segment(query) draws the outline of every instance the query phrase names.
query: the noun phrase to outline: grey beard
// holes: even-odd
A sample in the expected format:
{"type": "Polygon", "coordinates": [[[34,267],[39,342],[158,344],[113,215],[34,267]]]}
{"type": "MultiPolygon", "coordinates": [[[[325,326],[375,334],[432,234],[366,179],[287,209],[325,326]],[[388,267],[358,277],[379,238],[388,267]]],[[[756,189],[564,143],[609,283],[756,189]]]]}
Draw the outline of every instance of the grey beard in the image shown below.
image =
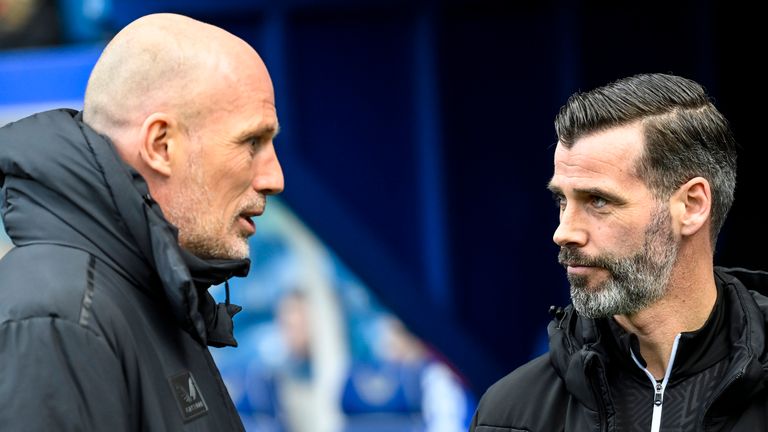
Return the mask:
{"type": "Polygon", "coordinates": [[[667,292],[672,270],[677,258],[678,246],[674,238],[669,214],[665,206],[660,206],[646,230],[644,244],[640,251],[628,257],[618,257],[610,255],[603,255],[593,258],[585,256],[577,249],[562,247],[558,258],[563,265],[571,264],[601,267],[609,272],[608,281],[591,288],[587,287],[588,277],[576,275],[567,275],[571,285],[570,292],[573,305],[580,315],[590,318],[599,318],[617,315],[628,315],[636,313],[661,299],[667,292]]]}

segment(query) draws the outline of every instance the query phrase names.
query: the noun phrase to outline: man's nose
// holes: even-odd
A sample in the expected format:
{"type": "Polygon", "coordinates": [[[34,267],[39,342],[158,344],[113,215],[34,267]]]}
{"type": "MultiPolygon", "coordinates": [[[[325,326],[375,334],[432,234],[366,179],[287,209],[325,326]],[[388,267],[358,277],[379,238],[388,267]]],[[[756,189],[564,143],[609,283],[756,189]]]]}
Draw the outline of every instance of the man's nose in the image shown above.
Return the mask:
{"type": "Polygon", "coordinates": [[[585,246],[588,237],[586,227],[584,226],[583,215],[572,205],[566,207],[561,211],[559,224],[553,235],[553,240],[559,247],[572,246],[585,246]]]}
{"type": "Polygon", "coordinates": [[[282,169],[280,164],[273,143],[260,152],[253,181],[253,186],[255,190],[266,195],[272,195],[280,193],[284,190],[284,178],[282,169]]]}

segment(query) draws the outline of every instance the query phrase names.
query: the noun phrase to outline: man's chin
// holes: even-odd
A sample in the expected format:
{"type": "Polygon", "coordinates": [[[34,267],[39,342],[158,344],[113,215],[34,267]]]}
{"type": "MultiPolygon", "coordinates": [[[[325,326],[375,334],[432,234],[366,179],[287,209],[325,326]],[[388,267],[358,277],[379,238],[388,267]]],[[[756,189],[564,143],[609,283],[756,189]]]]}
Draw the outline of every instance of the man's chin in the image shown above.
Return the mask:
{"type": "Polygon", "coordinates": [[[245,240],[240,240],[236,243],[213,245],[209,244],[203,245],[199,244],[194,244],[180,245],[186,250],[203,259],[238,260],[249,258],[250,254],[249,246],[246,238],[245,240]]]}
{"type": "Polygon", "coordinates": [[[237,259],[237,260],[249,258],[250,254],[250,250],[249,245],[247,238],[241,238],[236,244],[232,244],[228,251],[228,259],[237,259]]]}
{"type": "Polygon", "coordinates": [[[583,275],[573,275],[569,274],[567,278],[571,286],[571,290],[574,291],[588,293],[595,292],[598,290],[596,286],[590,286],[588,277],[583,275]]]}

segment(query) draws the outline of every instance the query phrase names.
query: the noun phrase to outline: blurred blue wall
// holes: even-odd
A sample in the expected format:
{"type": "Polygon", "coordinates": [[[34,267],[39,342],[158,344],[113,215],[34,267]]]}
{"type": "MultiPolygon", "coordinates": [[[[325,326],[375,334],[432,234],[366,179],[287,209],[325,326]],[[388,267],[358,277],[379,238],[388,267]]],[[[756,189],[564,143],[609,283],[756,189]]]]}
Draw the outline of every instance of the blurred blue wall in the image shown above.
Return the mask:
{"type": "Polygon", "coordinates": [[[282,131],[277,143],[286,178],[285,201],[376,293],[384,305],[399,314],[408,327],[443,353],[478,392],[541,350],[549,305],[567,303],[567,285],[550,238],[558,218],[545,186],[551,173],[555,114],[568,95],[634,73],[655,71],[682,74],[702,82],[731,122],[742,145],[736,203],[722,236],[716,262],[768,269],[767,255],[748,246],[765,242],[759,207],[763,148],[759,140],[764,89],[757,65],[765,48],[756,12],[726,1],[640,2],[575,1],[512,2],[472,1],[261,1],[103,0],[99,3],[68,0],[67,20],[80,19],[92,27],[63,26],[72,41],[84,46],[0,54],[0,105],[51,100],[71,100],[81,97],[88,71],[102,45],[95,41],[145,13],[161,11],[180,12],[224,27],[252,43],[263,56],[273,76],[282,131]]]}

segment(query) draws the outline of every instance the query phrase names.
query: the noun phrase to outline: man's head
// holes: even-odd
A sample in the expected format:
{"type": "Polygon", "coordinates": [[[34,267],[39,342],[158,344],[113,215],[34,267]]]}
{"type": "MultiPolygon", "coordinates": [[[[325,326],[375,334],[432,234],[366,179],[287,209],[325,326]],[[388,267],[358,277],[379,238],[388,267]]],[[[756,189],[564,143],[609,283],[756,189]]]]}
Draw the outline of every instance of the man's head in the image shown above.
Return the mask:
{"type": "Polygon", "coordinates": [[[623,79],[592,91],[573,95],[559,113],[555,122],[559,140],[555,155],[555,172],[549,184],[560,207],[560,223],[553,240],[561,247],[560,260],[567,268],[575,308],[587,316],[605,316],[634,313],[662,298],[677,275],[675,268],[689,270],[706,261],[711,262],[717,236],[733,201],[736,171],[735,141],[724,118],[711,103],[701,86],[692,81],[671,75],[647,74],[623,79]]]}
{"type": "Polygon", "coordinates": [[[248,237],[256,231],[251,218],[263,213],[267,196],[283,190],[283,177],[273,144],[278,127],[272,82],[263,61],[246,42],[220,28],[179,15],[169,14],[153,14],[138,19],[119,32],[105,49],[93,70],[87,86],[83,113],[84,121],[97,131],[111,138],[122,158],[145,177],[153,196],[170,222],[178,227],[181,246],[203,258],[245,258],[248,254],[248,237]]]}

